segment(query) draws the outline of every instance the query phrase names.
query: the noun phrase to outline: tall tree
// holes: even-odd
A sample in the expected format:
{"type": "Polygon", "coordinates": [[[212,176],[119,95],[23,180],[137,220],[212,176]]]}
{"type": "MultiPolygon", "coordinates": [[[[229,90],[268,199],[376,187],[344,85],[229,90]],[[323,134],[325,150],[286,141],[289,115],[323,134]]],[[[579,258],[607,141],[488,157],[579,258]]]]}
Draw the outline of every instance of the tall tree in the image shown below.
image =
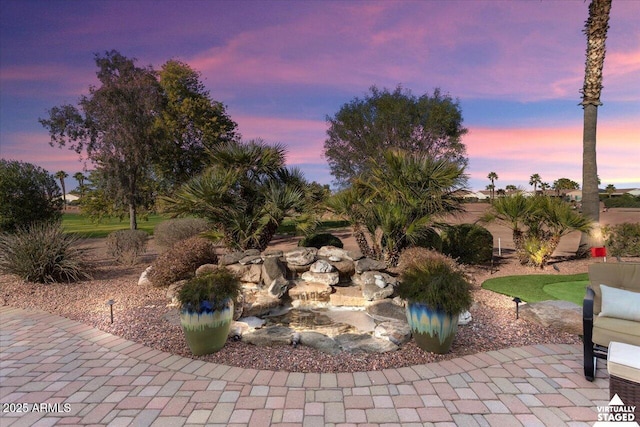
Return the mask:
{"type": "Polygon", "coordinates": [[[102,56],[96,54],[97,76],[101,83],[99,87],[90,86],[88,96],[82,96],[79,102],[79,109],[69,104],[49,109],[49,119],[40,119],[40,123],[49,131],[52,146],[67,146],[79,154],[85,153],[101,172],[104,179],[108,180],[108,193],[113,200],[127,206],[131,229],[137,229],[137,212],[144,195],[141,188],[152,172],[152,163],[159,138],[157,121],[163,107],[163,96],[154,71],[149,67],[142,68],[135,65],[135,59],[127,58],[113,50],[102,56]]]}
{"type": "Polygon", "coordinates": [[[542,182],[541,178],[539,174],[535,173],[536,174],[531,175],[529,183],[531,185],[534,187],[534,194],[538,193],[537,192],[537,188],[542,182]]]}
{"type": "MultiPolygon", "coordinates": [[[[606,48],[606,41],[612,0],[592,0],[589,6],[589,16],[585,24],[584,32],[587,38],[585,77],[582,91],[582,101],[584,122],[583,129],[583,159],[582,212],[594,222],[595,228],[599,228],[599,212],[600,206],[598,186],[596,145],[597,117],[598,108],[601,104],[600,99],[602,87],[603,70],[606,48]]],[[[583,231],[577,252],[577,256],[588,256],[591,246],[600,246],[602,243],[596,233],[590,234],[583,231]]]]}
{"type": "Polygon", "coordinates": [[[462,125],[462,114],[458,101],[436,89],[432,95],[426,94],[416,98],[410,91],[399,86],[392,92],[386,89],[380,90],[373,85],[364,99],[356,98],[342,106],[333,117],[326,116],[329,127],[324,147],[324,153],[336,182],[340,186],[345,186],[354,178],[366,173],[370,166],[369,158],[382,162],[384,152],[389,149],[401,149],[409,152],[428,155],[436,159],[442,159],[457,162],[462,168],[467,165],[466,149],[460,138],[468,131],[462,125]]]}
{"type": "Polygon", "coordinates": [[[68,177],[68,175],[65,171],[61,170],[61,171],[56,172],[55,177],[59,180],[62,191],[63,201],[63,205],[65,208],[67,204],[66,197],[66,188],[64,179],[68,177]]]}
{"type": "Polygon", "coordinates": [[[200,74],[185,63],[175,60],[170,60],[163,65],[159,73],[159,80],[166,99],[166,105],[162,112],[161,124],[165,138],[161,141],[155,161],[158,174],[168,191],[185,182],[205,169],[209,160],[207,152],[217,145],[238,139],[236,132],[237,124],[227,115],[225,106],[221,103],[213,100],[201,81],[200,74]]]}
{"type": "Polygon", "coordinates": [[[489,173],[487,177],[491,182],[491,199],[494,199],[495,195],[495,180],[499,179],[498,178],[498,175],[494,172],[493,171],[489,173]]]}

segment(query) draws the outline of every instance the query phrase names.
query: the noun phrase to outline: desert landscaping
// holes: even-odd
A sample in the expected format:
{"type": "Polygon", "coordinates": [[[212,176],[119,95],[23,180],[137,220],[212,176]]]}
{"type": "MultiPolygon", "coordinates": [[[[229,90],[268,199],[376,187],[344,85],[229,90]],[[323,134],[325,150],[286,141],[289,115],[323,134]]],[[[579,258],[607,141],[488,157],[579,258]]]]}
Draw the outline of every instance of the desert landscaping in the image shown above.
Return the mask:
{"type": "MultiPolygon", "coordinates": [[[[396,351],[381,353],[351,353],[327,354],[303,345],[282,345],[257,348],[244,342],[229,340],[221,351],[198,359],[239,367],[297,372],[351,372],[407,366],[452,358],[484,351],[542,343],[564,343],[573,344],[581,342],[580,336],[522,319],[516,319],[513,299],[479,287],[487,278],[523,274],[569,274],[586,272],[589,264],[603,261],[599,259],[574,260],[571,256],[577,247],[579,235],[575,233],[563,238],[550,265],[541,270],[520,265],[513,257],[513,245],[510,229],[495,223],[486,225],[494,237],[494,266],[470,267],[475,282],[473,294],[474,304],[470,310],[473,320],[468,324],[459,327],[451,352],[442,356],[422,351],[411,340],[396,351]],[[501,255],[497,255],[499,241],[501,255]]],[[[192,358],[178,323],[174,321],[176,308],[170,305],[165,290],[137,284],[141,273],[157,255],[159,250],[152,237],[143,260],[133,267],[119,266],[106,255],[104,239],[89,239],[82,243],[94,266],[94,280],[70,284],[40,284],[26,283],[13,276],[0,276],[0,304],[42,310],[69,318],[156,349],[192,358]],[[114,322],[110,322],[109,300],[113,300],[114,322]]],[[[640,211],[627,209],[612,209],[601,213],[601,224],[614,224],[640,221],[640,211]]],[[[479,218],[487,204],[466,204],[466,213],[450,220],[459,223],[472,222],[479,218]]],[[[269,246],[269,250],[288,250],[297,247],[297,237],[278,236],[269,246]]],[[[346,228],[333,231],[343,242],[346,249],[356,249],[357,245],[346,228]]],[[[630,257],[619,261],[639,261],[630,257]]],[[[619,262],[615,258],[607,262],[619,262]]]]}

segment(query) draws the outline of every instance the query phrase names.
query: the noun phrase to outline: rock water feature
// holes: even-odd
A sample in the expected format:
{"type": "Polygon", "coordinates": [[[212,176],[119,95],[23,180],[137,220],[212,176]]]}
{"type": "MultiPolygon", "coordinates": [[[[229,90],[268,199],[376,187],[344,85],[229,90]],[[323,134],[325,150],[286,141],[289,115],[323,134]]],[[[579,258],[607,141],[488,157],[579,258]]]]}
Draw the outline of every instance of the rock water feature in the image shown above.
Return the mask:
{"type": "MultiPolygon", "coordinates": [[[[268,251],[262,254],[255,250],[229,253],[221,256],[218,265],[204,265],[197,270],[196,274],[203,274],[222,265],[237,273],[243,285],[243,297],[237,306],[230,336],[256,346],[271,345],[306,345],[330,354],[336,354],[342,351],[355,352],[385,352],[394,350],[411,339],[411,333],[406,319],[404,302],[393,296],[397,279],[387,271],[384,263],[364,257],[357,251],[348,251],[334,247],[329,246],[320,248],[299,248],[288,251],[268,251]]],[[[175,306],[175,293],[182,283],[178,282],[170,287],[167,295],[175,306]]],[[[460,320],[471,321],[467,312],[460,320]]],[[[168,320],[173,321],[172,313],[168,320]]]]}

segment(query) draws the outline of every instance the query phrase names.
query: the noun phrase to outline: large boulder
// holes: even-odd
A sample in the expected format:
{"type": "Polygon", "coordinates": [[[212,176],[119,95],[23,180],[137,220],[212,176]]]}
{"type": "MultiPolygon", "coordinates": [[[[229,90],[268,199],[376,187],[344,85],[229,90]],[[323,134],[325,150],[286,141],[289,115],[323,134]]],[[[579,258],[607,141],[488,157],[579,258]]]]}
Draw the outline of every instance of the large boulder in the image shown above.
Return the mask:
{"type": "Polygon", "coordinates": [[[310,331],[304,331],[299,333],[300,339],[300,344],[316,349],[324,353],[335,355],[341,352],[340,345],[333,339],[325,335],[318,332],[310,331]]]}
{"type": "Polygon", "coordinates": [[[319,272],[306,271],[300,276],[303,281],[308,282],[322,283],[328,286],[334,285],[339,282],[339,272],[317,273],[319,272]]]}
{"type": "Polygon", "coordinates": [[[335,287],[334,290],[335,290],[330,296],[330,304],[335,307],[347,306],[354,307],[358,307],[365,306],[367,302],[363,297],[361,288],[358,286],[350,286],[348,287],[335,287]]]}
{"type": "Polygon", "coordinates": [[[522,304],[519,309],[520,317],[535,322],[544,326],[556,329],[573,334],[579,335],[583,335],[582,312],[582,307],[572,302],[557,300],[548,300],[535,303],[522,304]]]}
{"type": "Polygon", "coordinates": [[[243,310],[243,314],[245,317],[256,316],[261,316],[269,314],[274,309],[281,305],[281,300],[264,292],[244,292],[243,310]]]}
{"type": "Polygon", "coordinates": [[[362,273],[366,271],[378,271],[386,269],[386,265],[384,262],[371,259],[372,258],[362,258],[355,261],[355,269],[356,273],[362,273]]]}
{"type": "Polygon", "coordinates": [[[317,256],[321,257],[330,258],[338,258],[341,260],[352,260],[347,251],[341,248],[338,248],[334,246],[322,246],[318,251],[317,256]]]}
{"type": "Polygon", "coordinates": [[[218,261],[219,265],[225,266],[238,263],[245,256],[243,252],[235,251],[233,252],[227,253],[220,256],[218,261]]]}
{"type": "Polygon", "coordinates": [[[395,303],[390,299],[374,302],[366,306],[366,310],[369,315],[377,321],[381,322],[390,321],[396,321],[407,322],[406,313],[405,308],[395,303]]]}
{"type": "Polygon", "coordinates": [[[257,329],[251,332],[245,333],[242,337],[242,341],[251,344],[258,346],[285,345],[290,345],[294,331],[290,328],[283,326],[271,326],[265,328],[257,329]]]}
{"type": "Polygon", "coordinates": [[[335,267],[329,263],[329,262],[322,259],[318,259],[320,260],[315,261],[310,267],[309,271],[312,273],[328,273],[333,272],[335,271],[335,267]]]}
{"type": "Polygon", "coordinates": [[[397,350],[398,346],[394,344],[389,340],[376,338],[368,334],[343,334],[334,338],[343,350],[352,353],[383,353],[397,350]]]}
{"type": "Polygon", "coordinates": [[[383,322],[377,325],[374,331],[374,336],[382,339],[386,339],[399,346],[409,341],[411,337],[411,329],[409,325],[406,321],[386,321],[388,322],[383,322]]]}
{"type": "Polygon", "coordinates": [[[274,256],[265,257],[262,267],[262,279],[265,285],[270,286],[274,280],[278,280],[282,278],[286,278],[287,270],[285,265],[278,257],[274,256]]]}
{"type": "Polygon", "coordinates": [[[306,266],[314,262],[316,258],[317,252],[317,248],[299,248],[286,252],[284,255],[287,264],[295,266],[306,266]]]}
{"type": "Polygon", "coordinates": [[[314,302],[329,302],[329,297],[332,292],[331,286],[324,283],[314,282],[298,281],[295,286],[289,289],[289,296],[293,302],[297,305],[301,304],[305,305],[314,302]]]}
{"type": "Polygon", "coordinates": [[[390,285],[386,285],[382,288],[378,285],[374,283],[369,283],[362,286],[362,294],[364,299],[368,301],[377,301],[386,299],[393,295],[394,291],[394,287],[390,285]]]}

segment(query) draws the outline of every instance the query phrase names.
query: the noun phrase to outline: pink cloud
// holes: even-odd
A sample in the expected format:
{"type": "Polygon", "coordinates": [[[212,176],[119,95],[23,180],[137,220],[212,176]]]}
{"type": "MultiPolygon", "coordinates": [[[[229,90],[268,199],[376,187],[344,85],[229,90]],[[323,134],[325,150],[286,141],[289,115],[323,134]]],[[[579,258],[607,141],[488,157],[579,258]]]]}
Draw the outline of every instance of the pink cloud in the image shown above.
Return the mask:
{"type": "Polygon", "coordinates": [[[245,116],[233,116],[239,126],[239,130],[245,140],[261,138],[269,144],[281,143],[287,147],[287,165],[312,164],[326,164],[323,153],[324,140],[326,136],[326,122],[321,121],[275,117],[245,116]]]}
{"type": "MultiPolygon", "coordinates": [[[[566,127],[514,128],[493,128],[473,127],[464,139],[470,159],[470,177],[480,183],[486,181],[486,175],[493,170],[500,178],[499,187],[513,183],[527,183],[532,174],[539,173],[543,179],[551,184],[558,178],[566,177],[582,183],[582,125],[578,123],[566,127]]],[[[640,150],[637,144],[640,128],[638,123],[609,121],[599,124],[597,142],[598,167],[599,175],[604,183],[633,183],[640,186],[640,170],[637,165],[640,158],[640,150]]]]}

